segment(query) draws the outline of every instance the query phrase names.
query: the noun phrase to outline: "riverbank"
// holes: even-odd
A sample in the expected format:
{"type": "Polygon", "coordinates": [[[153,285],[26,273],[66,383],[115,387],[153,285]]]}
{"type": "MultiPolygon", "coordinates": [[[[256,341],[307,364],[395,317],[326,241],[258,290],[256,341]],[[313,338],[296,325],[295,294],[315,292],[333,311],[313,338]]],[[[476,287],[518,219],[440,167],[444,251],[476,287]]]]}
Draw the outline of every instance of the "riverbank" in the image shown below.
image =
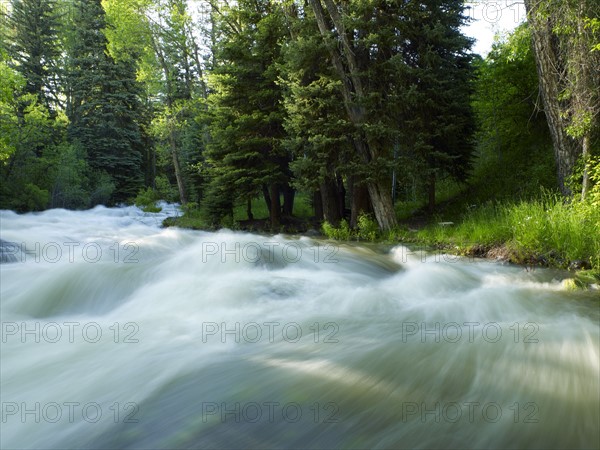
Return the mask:
{"type": "MultiPolygon", "coordinates": [[[[397,229],[381,233],[376,223],[370,216],[361,216],[355,229],[350,228],[345,220],[337,228],[325,222],[319,227],[317,223],[307,218],[295,218],[284,224],[277,230],[271,230],[267,220],[233,221],[231,228],[251,232],[274,232],[278,233],[322,235],[330,239],[342,241],[359,241],[389,243],[411,243],[457,255],[484,258],[530,267],[547,267],[565,269],[574,272],[575,286],[592,286],[600,283],[600,208],[593,204],[564,202],[562,198],[551,195],[545,195],[539,199],[519,202],[489,202],[479,205],[465,205],[427,217],[417,216],[406,218],[397,229]]],[[[191,210],[185,216],[167,219],[164,225],[196,229],[208,229],[200,210],[191,210]]]]}

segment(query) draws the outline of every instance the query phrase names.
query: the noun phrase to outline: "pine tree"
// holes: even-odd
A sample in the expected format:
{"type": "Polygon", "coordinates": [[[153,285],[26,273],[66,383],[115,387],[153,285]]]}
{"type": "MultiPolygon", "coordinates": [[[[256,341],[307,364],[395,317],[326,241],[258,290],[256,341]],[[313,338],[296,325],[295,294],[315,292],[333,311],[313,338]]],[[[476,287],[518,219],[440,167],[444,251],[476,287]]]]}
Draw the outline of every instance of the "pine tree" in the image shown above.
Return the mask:
{"type": "MultiPolygon", "coordinates": [[[[271,223],[274,227],[279,224],[281,211],[280,194],[282,187],[287,188],[289,177],[288,165],[289,157],[281,142],[284,135],[283,122],[282,90],[278,83],[279,72],[278,65],[280,58],[282,41],[287,36],[278,2],[262,1],[239,1],[235,7],[222,11],[225,17],[219,25],[223,36],[214,50],[219,64],[213,68],[213,94],[208,98],[211,115],[211,141],[207,151],[208,163],[212,165],[212,184],[221,186],[218,190],[213,187],[212,192],[220,191],[224,198],[219,207],[232,208],[231,200],[235,198],[247,200],[266,190],[271,223]]],[[[291,214],[292,208],[290,196],[288,195],[285,209],[291,214]]]]}
{"type": "MultiPolygon", "coordinates": [[[[336,226],[344,217],[345,208],[344,179],[349,180],[357,177],[356,171],[361,166],[352,149],[352,138],[353,128],[347,117],[343,104],[343,98],[339,89],[339,79],[328,61],[328,50],[313,20],[302,20],[295,9],[290,9],[287,14],[293,40],[285,47],[283,72],[285,88],[284,104],[286,109],[285,129],[287,133],[283,143],[295,157],[291,164],[296,184],[301,190],[314,192],[313,204],[317,218],[336,226]]],[[[311,9],[301,12],[308,15],[307,19],[313,18],[311,9]]],[[[362,205],[362,212],[369,208],[362,205]]],[[[354,214],[357,208],[352,207],[352,213],[354,214]]],[[[353,191],[350,197],[354,198],[353,191]]]]}
{"type": "Polygon", "coordinates": [[[122,202],[134,196],[143,183],[141,136],[138,120],[140,116],[139,86],[136,80],[135,66],[114,60],[107,51],[107,40],[102,30],[106,27],[105,14],[100,0],[77,0],[74,5],[73,30],[69,52],[69,89],[70,99],[68,113],[70,120],[70,136],[82,144],[87,153],[89,164],[98,174],[107,174],[102,178],[105,188],[113,182],[115,189],[109,199],[103,194],[92,200],[98,202],[122,202]]]}
{"type": "Polygon", "coordinates": [[[12,31],[9,36],[3,36],[3,40],[11,60],[13,68],[23,75],[26,81],[25,92],[36,95],[40,103],[51,109],[59,102],[59,95],[57,82],[58,72],[57,61],[59,57],[58,36],[59,23],[55,0],[13,0],[11,13],[8,19],[8,24],[12,31]]]}
{"type": "Polygon", "coordinates": [[[401,49],[403,62],[398,68],[400,75],[401,89],[398,96],[398,102],[402,106],[399,112],[402,121],[400,128],[401,154],[412,160],[426,180],[430,210],[435,206],[436,180],[447,174],[460,182],[466,180],[470,166],[473,147],[474,118],[471,109],[472,81],[474,76],[472,56],[468,52],[472,43],[458,30],[465,20],[462,13],[463,3],[459,0],[427,0],[422,2],[406,4],[401,11],[403,18],[399,23],[399,30],[402,37],[401,49]]]}

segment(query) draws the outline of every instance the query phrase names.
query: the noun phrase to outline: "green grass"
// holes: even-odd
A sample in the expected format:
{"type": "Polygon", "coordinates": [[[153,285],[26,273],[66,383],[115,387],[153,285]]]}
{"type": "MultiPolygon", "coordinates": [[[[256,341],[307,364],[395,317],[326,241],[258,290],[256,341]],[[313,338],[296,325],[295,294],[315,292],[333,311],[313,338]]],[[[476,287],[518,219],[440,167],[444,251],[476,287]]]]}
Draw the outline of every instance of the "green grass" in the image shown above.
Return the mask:
{"type": "Polygon", "coordinates": [[[344,240],[361,240],[395,242],[404,241],[451,249],[459,253],[472,254],[476,250],[481,253],[496,247],[501,248],[509,254],[512,261],[522,263],[536,262],[566,268],[571,261],[584,260],[596,271],[600,271],[600,207],[594,203],[566,202],[563,197],[545,192],[537,199],[517,201],[488,202],[478,206],[462,204],[462,214],[456,212],[457,205],[453,206],[452,216],[434,217],[430,224],[415,232],[401,227],[386,233],[380,233],[373,225],[373,220],[363,216],[362,225],[353,230],[343,222],[337,229],[326,223],[321,227],[325,235],[333,239],[344,240]],[[439,224],[453,218],[454,224],[439,224]]]}
{"type": "Polygon", "coordinates": [[[163,226],[177,226],[183,228],[199,230],[206,230],[211,228],[209,222],[202,211],[198,207],[194,208],[185,208],[184,213],[182,216],[166,218],[163,222],[163,226]]]}
{"type": "MultiPolygon", "coordinates": [[[[178,226],[184,228],[203,230],[213,229],[210,222],[200,207],[196,204],[189,204],[184,210],[184,214],[180,217],[165,219],[164,226],[178,226]]],[[[296,195],[294,203],[294,217],[302,219],[307,219],[313,216],[313,210],[310,204],[310,196],[306,194],[301,193],[296,195]]],[[[222,220],[221,226],[226,228],[239,229],[238,223],[247,219],[246,202],[241,202],[235,206],[233,212],[233,222],[231,222],[231,216],[222,220]]],[[[255,219],[269,219],[269,212],[263,198],[252,199],[252,212],[255,219]]]]}
{"type": "Polygon", "coordinates": [[[525,260],[533,256],[542,256],[554,265],[565,266],[569,261],[584,260],[596,269],[600,269],[600,209],[589,204],[579,203],[565,203],[562,197],[545,193],[540,199],[527,201],[496,203],[489,202],[479,207],[466,212],[460,222],[453,226],[430,225],[417,233],[416,240],[433,245],[448,244],[465,248],[471,245],[482,245],[486,246],[505,245],[525,260]]]}
{"type": "MultiPolygon", "coordinates": [[[[428,201],[424,196],[420,196],[420,198],[409,200],[400,200],[395,203],[394,207],[396,215],[399,220],[405,220],[409,219],[416,214],[422,209],[426,207],[428,201]]],[[[463,193],[466,186],[449,179],[439,181],[436,191],[436,203],[438,204],[446,202],[455,198],[463,193]]]]}
{"type": "MultiPolygon", "coordinates": [[[[293,214],[296,218],[309,218],[313,216],[313,210],[310,204],[310,196],[304,193],[299,193],[295,196],[293,214]]],[[[262,196],[252,199],[251,203],[252,207],[252,212],[255,219],[268,219],[270,216],[267,206],[262,196]]],[[[247,220],[246,202],[238,203],[234,208],[234,221],[240,221],[247,220]]]]}

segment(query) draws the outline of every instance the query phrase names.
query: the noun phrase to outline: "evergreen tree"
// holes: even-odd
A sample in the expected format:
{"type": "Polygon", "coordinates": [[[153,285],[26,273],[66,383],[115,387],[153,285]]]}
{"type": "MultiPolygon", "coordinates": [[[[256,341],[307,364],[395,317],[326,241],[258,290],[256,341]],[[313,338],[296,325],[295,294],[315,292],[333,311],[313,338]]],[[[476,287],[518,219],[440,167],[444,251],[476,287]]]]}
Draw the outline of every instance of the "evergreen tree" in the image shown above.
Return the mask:
{"type": "Polygon", "coordinates": [[[426,182],[430,210],[435,206],[436,180],[446,175],[465,182],[470,167],[473,144],[474,120],[471,108],[472,82],[474,76],[472,56],[468,52],[472,42],[458,30],[466,20],[462,14],[463,2],[459,0],[427,0],[419,3],[409,2],[399,10],[399,30],[402,61],[396,68],[400,74],[400,88],[397,98],[400,105],[400,157],[404,156],[409,165],[415,165],[426,182]]]}
{"type": "Polygon", "coordinates": [[[337,3],[330,0],[309,0],[312,15],[304,12],[303,17],[314,21],[327,49],[331,70],[335,74],[347,121],[352,129],[349,135],[355,154],[345,160],[354,166],[349,172],[348,181],[352,181],[352,216],[362,208],[354,201],[364,197],[353,186],[366,186],[372,209],[381,229],[391,229],[396,223],[391,194],[391,174],[394,169],[408,173],[408,168],[394,159],[398,144],[417,161],[417,171],[428,178],[431,191],[435,191],[435,176],[443,171],[460,178],[465,178],[471,149],[470,134],[474,126],[469,106],[471,69],[471,59],[467,53],[471,42],[458,32],[463,22],[462,3],[457,0],[413,2],[375,0],[337,3]]]}
{"type": "Polygon", "coordinates": [[[282,40],[287,36],[280,5],[269,0],[239,1],[235,7],[222,10],[223,18],[218,25],[222,37],[214,50],[218,65],[213,68],[213,92],[208,99],[211,116],[211,139],[207,154],[208,163],[212,166],[212,192],[219,192],[224,196],[213,205],[225,209],[213,211],[213,216],[226,215],[234,198],[248,200],[263,192],[269,208],[272,226],[278,226],[280,219],[280,193],[282,189],[286,191],[284,210],[291,215],[293,200],[289,186],[289,157],[281,142],[284,135],[283,122],[282,90],[278,83],[279,73],[278,64],[280,60],[282,40]]]}
{"type": "MultiPolygon", "coordinates": [[[[292,5],[288,10],[287,18],[293,38],[285,48],[285,63],[283,70],[285,90],[284,103],[286,110],[285,128],[287,133],[283,143],[295,157],[291,165],[295,178],[295,184],[304,191],[314,192],[313,204],[317,218],[337,226],[344,216],[346,204],[344,182],[358,178],[360,163],[353,153],[352,138],[353,128],[347,117],[339,87],[339,79],[328,61],[328,50],[316,26],[310,9],[298,12],[292,5]],[[306,15],[303,20],[299,15],[306,15]]],[[[352,206],[352,215],[360,209],[367,213],[368,205],[352,206]]],[[[355,198],[354,192],[350,193],[351,200],[355,198]]]]}
{"type": "Polygon", "coordinates": [[[139,86],[136,80],[135,66],[121,61],[115,61],[107,50],[107,40],[103,31],[106,26],[105,13],[100,0],[77,0],[74,5],[73,30],[69,52],[69,88],[70,100],[68,112],[70,122],[70,134],[72,138],[81,143],[87,154],[90,167],[99,174],[105,174],[97,178],[103,182],[97,187],[94,202],[122,202],[134,196],[143,183],[142,152],[142,143],[139,122],[140,117],[139,86]],[[114,184],[114,192],[107,198],[111,184],[114,184]]]}
{"type": "Polygon", "coordinates": [[[11,13],[8,19],[9,32],[3,31],[9,36],[3,36],[3,41],[10,56],[11,65],[25,78],[26,84],[25,92],[38,96],[39,103],[51,109],[59,102],[58,81],[58,69],[57,64],[60,52],[58,45],[58,38],[59,22],[55,0],[13,0],[11,13]]]}

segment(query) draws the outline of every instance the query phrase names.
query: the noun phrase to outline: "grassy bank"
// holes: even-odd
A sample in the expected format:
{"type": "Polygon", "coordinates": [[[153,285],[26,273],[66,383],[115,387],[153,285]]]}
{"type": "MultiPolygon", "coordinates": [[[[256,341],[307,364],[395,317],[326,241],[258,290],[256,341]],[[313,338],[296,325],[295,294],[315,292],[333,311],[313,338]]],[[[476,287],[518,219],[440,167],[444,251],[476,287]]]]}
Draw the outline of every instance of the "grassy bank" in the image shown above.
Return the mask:
{"type": "MultiPolygon", "coordinates": [[[[454,204],[450,209],[416,225],[412,223],[410,217],[399,217],[406,224],[389,232],[381,233],[374,219],[368,216],[360,216],[356,229],[351,229],[345,220],[336,228],[325,222],[321,228],[322,233],[330,239],[353,241],[388,242],[408,242],[443,249],[449,252],[466,255],[497,258],[518,264],[535,265],[577,269],[586,268],[600,274],[600,205],[593,202],[567,202],[564,198],[554,194],[545,193],[536,199],[519,201],[489,201],[480,205],[474,205],[465,200],[454,204]]],[[[253,210],[256,217],[266,217],[252,221],[245,220],[245,205],[236,205],[233,217],[221,224],[222,227],[251,231],[269,231],[268,213],[261,198],[253,201],[253,210]]],[[[293,223],[271,232],[301,233],[315,225],[311,219],[311,209],[307,197],[299,196],[296,203],[298,207],[293,223]]],[[[187,208],[183,216],[166,220],[165,225],[196,229],[211,229],[202,211],[197,208],[187,208]]]]}
{"type": "Polygon", "coordinates": [[[561,198],[546,194],[542,199],[512,203],[488,203],[470,210],[454,225],[434,223],[417,232],[416,240],[433,245],[445,245],[456,246],[463,251],[484,253],[497,248],[503,248],[512,262],[548,265],[566,268],[571,264],[590,267],[600,271],[600,208],[594,208],[587,204],[578,203],[566,204],[561,198]]]}
{"type": "Polygon", "coordinates": [[[515,263],[551,266],[565,268],[590,268],[600,272],[600,208],[588,203],[567,203],[559,196],[545,194],[540,199],[516,202],[488,202],[482,205],[467,207],[462,214],[449,217],[437,216],[427,225],[416,230],[404,227],[385,233],[379,233],[375,223],[369,217],[363,217],[357,229],[351,230],[345,222],[335,228],[325,223],[321,229],[331,239],[399,242],[411,242],[448,250],[455,253],[487,257],[498,257],[515,263]]]}

